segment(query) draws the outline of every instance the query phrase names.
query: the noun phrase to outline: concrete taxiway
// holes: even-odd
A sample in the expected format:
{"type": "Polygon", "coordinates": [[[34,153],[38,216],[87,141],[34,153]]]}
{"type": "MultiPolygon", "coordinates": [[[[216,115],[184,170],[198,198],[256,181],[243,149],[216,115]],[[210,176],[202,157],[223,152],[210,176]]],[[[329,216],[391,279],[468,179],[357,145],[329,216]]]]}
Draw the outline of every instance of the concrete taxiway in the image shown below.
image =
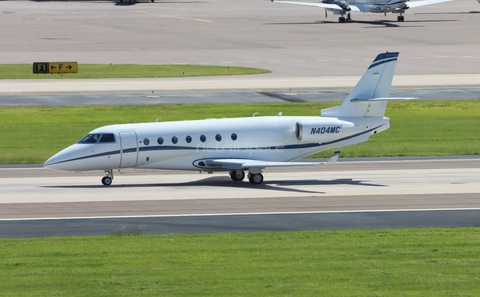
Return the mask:
{"type": "Polygon", "coordinates": [[[327,90],[352,87],[377,53],[387,51],[401,52],[393,84],[393,88],[466,88],[479,87],[480,36],[474,33],[480,17],[478,2],[460,0],[408,10],[405,22],[395,22],[396,14],[353,14],[354,21],[344,24],[337,23],[336,18],[324,18],[322,9],[283,5],[257,0],[235,1],[211,0],[195,2],[188,1],[148,3],[120,7],[108,2],[32,2],[28,1],[0,2],[0,26],[5,29],[0,32],[0,63],[30,63],[42,61],[78,61],[80,65],[90,63],[194,64],[256,67],[272,70],[271,74],[255,76],[211,78],[96,80],[72,80],[68,79],[27,81],[19,80],[0,81],[0,94],[8,95],[29,94],[69,94],[86,92],[91,94],[161,92],[272,91],[327,90]]]}
{"type": "Polygon", "coordinates": [[[265,183],[257,187],[247,182],[232,182],[226,173],[202,174],[193,172],[126,170],[123,174],[115,174],[114,184],[108,188],[100,184],[102,172],[70,173],[51,171],[41,168],[4,168],[0,170],[0,185],[2,189],[0,218],[84,217],[88,216],[149,215],[267,212],[272,211],[319,211],[358,210],[415,209],[480,207],[479,192],[480,158],[465,159],[357,162],[343,162],[333,165],[283,170],[265,170],[265,183]],[[37,208],[42,202],[47,206],[42,214],[37,208]],[[451,198],[462,195],[460,200],[451,198]],[[74,205],[84,205],[84,207],[71,207],[74,205]]]}
{"type": "Polygon", "coordinates": [[[276,4],[269,1],[248,0],[240,1],[211,0],[207,1],[173,1],[122,6],[106,2],[56,2],[0,1],[0,26],[5,29],[0,32],[0,63],[29,63],[47,61],[77,61],[81,64],[96,63],[194,64],[259,67],[272,70],[272,77],[311,77],[361,75],[364,69],[365,58],[369,62],[378,53],[384,51],[400,51],[402,60],[397,69],[397,75],[478,74],[477,62],[480,58],[480,36],[475,34],[480,16],[479,2],[468,0],[459,0],[407,10],[404,22],[396,22],[396,14],[352,13],[353,21],[345,24],[339,24],[334,16],[325,18],[323,9],[276,4]]]}

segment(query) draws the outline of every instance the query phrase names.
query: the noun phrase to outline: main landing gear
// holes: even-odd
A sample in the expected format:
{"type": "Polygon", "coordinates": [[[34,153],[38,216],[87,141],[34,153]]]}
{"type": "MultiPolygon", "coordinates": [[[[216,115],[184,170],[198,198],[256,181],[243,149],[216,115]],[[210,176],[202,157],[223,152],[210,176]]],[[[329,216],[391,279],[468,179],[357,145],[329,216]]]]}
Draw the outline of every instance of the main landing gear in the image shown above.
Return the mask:
{"type": "MultiPolygon", "coordinates": [[[[255,171],[254,174],[251,170],[248,174],[248,178],[250,182],[250,183],[254,184],[258,184],[257,185],[262,183],[264,178],[263,177],[262,173],[260,172],[255,171]]],[[[241,181],[245,178],[245,174],[243,170],[237,170],[235,171],[230,171],[229,174],[232,180],[235,181],[241,181]]]]}
{"type": "Polygon", "coordinates": [[[399,14],[397,17],[397,21],[400,22],[404,22],[404,18],[403,13],[406,11],[404,10],[409,8],[407,7],[403,7],[406,8],[395,12],[399,14]]]}
{"type": "Polygon", "coordinates": [[[106,176],[103,177],[101,181],[102,181],[102,184],[106,186],[110,186],[112,184],[113,180],[113,173],[112,169],[107,169],[109,170],[105,170],[106,176]]]}
{"type": "Polygon", "coordinates": [[[351,14],[349,13],[345,14],[348,16],[345,18],[344,14],[341,15],[338,20],[341,23],[345,23],[346,21],[350,21],[351,19],[351,14]]]}

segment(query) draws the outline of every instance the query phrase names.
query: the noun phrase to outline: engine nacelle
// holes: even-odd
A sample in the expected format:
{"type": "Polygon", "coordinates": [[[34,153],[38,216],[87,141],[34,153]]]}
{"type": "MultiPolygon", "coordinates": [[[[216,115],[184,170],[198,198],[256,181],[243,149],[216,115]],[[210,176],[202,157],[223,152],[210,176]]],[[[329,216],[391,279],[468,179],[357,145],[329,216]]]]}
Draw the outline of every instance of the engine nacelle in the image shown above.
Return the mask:
{"type": "Polygon", "coordinates": [[[303,120],[296,123],[295,130],[295,135],[298,140],[305,143],[311,143],[309,142],[319,143],[328,142],[333,140],[338,139],[343,137],[345,133],[345,128],[350,127],[354,127],[353,123],[336,119],[326,119],[318,118],[320,119],[308,120],[303,120]]]}

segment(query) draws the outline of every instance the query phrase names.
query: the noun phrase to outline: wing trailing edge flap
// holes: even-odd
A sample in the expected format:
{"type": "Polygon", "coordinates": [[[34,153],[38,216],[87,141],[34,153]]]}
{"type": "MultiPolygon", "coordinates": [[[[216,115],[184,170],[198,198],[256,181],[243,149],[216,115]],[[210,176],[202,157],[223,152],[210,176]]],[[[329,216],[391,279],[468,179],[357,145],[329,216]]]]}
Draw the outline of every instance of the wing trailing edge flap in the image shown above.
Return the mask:
{"type": "Polygon", "coordinates": [[[252,168],[282,167],[297,166],[311,166],[336,163],[340,155],[340,151],[336,151],[328,161],[324,162],[275,162],[258,160],[246,159],[210,159],[205,162],[207,166],[230,170],[238,170],[252,168]]]}

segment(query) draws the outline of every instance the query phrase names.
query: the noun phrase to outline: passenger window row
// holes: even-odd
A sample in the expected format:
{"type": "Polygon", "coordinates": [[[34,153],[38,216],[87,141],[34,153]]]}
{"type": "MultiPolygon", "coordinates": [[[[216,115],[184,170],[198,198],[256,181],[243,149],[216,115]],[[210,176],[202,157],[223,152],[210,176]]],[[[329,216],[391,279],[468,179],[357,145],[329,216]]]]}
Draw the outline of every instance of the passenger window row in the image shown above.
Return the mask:
{"type": "MultiPolygon", "coordinates": [[[[165,141],[163,137],[158,137],[157,142],[159,145],[163,145],[165,141]]],[[[179,140],[176,136],[171,137],[171,141],[173,144],[177,144],[179,140]]],[[[215,140],[219,143],[222,139],[222,137],[219,133],[215,135],[215,140]]],[[[185,141],[188,143],[192,143],[192,137],[189,135],[185,137],[185,141]]],[[[238,137],[236,133],[232,133],[230,138],[234,141],[236,141],[238,137]]],[[[201,142],[206,142],[207,138],[205,135],[201,135],[199,138],[201,142]]],[[[143,141],[144,145],[148,145],[150,144],[150,140],[146,137],[143,141]]]]}

